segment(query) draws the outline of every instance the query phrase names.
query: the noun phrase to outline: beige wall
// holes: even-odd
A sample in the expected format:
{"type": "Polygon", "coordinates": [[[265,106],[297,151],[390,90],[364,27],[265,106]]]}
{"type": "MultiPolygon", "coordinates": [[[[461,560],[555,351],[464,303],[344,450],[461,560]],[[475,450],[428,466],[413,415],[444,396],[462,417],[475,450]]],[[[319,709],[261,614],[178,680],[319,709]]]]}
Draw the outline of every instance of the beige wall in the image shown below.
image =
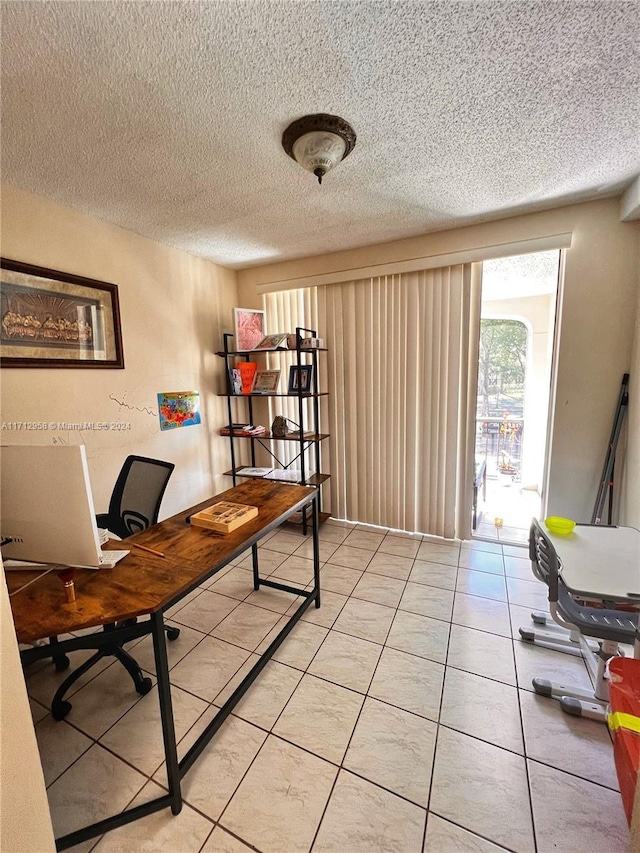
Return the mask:
{"type": "MultiPolygon", "coordinates": [[[[225,419],[224,400],[215,396],[222,389],[224,361],[213,354],[222,347],[221,333],[232,330],[232,307],[237,304],[235,273],[43,199],[6,186],[2,190],[2,256],[118,284],[126,369],[5,369],[1,371],[1,416],[3,422],[129,422],[132,428],[122,431],[2,431],[2,442],[52,443],[54,439],[85,442],[96,510],[106,510],[115,478],[126,455],[133,453],[171,460],[177,465],[163,501],[162,518],[232,485],[221,473],[230,467],[227,442],[216,433],[225,419]],[[157,391],[200,390],[202,425],[160,433],[157,416],[157,391]]],[[[52,834],[37,750],[2,576],[2,832],[2,853],[53,850],[52,834]]]]}
{"type": "MultiPolygon", "coordinates": [[[[343,270],[346,281],[350,271],[359,267],[483,248],[572,231],[572,248],[567,250],[557,369],[557,391],[548,486],[548,512],[586,520],[590,520],[623,373],[630,368],[638,301],[637,238],[639,223],[620,223],[618,199],[607,199],[358,249],[244,270],[238,273],[239,298],[242,304],[257,305],[256,285],[343,270]]],[[[638,443],[630,457],[627,481],[636,487],[640,481],[638,443]]],[[[640,526],[640,505],[628,500],[623,522],[640,526]]],[[[638,424],[639,394],[631,399],[632,423],[638,424]]]]}
{"type": "MultiPolygon", "coordinates": [[[[625,473],[624,490],[622,501],[622,511],[627,522],[640,529],[640,288],[637,303],[634,346],[630,365],[629,404],[629,414],[627,426],[627,464],[625,473]]],[[[640,278],[640,233],[638,239],[638,255],[637,270],[640,278]]],[[[640,831],[640,816],[637,827],[640,831]]]]}
{"type": "Polygon", "coordinates": [[[231,485],[221,472],[229,469],[228,445],[216,432],[225,420],[224,401],[215,394],[222,390],[223,360],[213,354],[222,347],[221,333],[232,330],[232,308],[236,303],[236,273],[38,197],[4,185],[2,195],[2,256],[117,284],[119,288],[125,369],[3,369],[1,377],[2,422],[119,422],[132,425],[125,431],[42,432],[2,431],[2,441],[51,443],[55,437],[68,441],[85,441],[96,510],[104,511],[121,464],[129,452],[174,461],[176,469],[166,491],[161,513],[164,517],[231,485]],[[203,425],[159,432],[156,392],[199,390],[203,425]]]}
{"type": "Polygon", "coordinates": [[[0,628],[1,634],[0,705],[0,850],[4,853],[53,853],[55,847],[43,775],[25,686],[22,674],[16,637],[13,625],[4,574],[0,560],[0,628]]]}

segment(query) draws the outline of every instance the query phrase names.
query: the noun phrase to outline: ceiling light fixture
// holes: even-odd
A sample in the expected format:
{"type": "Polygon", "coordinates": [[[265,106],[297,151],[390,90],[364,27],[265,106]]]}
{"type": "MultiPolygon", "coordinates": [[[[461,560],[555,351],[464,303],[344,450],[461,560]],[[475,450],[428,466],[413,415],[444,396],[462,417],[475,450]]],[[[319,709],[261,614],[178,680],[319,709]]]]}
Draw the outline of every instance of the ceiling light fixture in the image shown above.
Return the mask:
{"type": "Polygon", "coordinates": [[[316,175],[321,185],[323,176],[352,151],[356,142],[356,134],[352,127],[340,117],[328,114],[314,114],[305,116],[291,123],[284,132],[282,138],[282,145],[287,154],[299,163],[302,167],[316,175]]]}

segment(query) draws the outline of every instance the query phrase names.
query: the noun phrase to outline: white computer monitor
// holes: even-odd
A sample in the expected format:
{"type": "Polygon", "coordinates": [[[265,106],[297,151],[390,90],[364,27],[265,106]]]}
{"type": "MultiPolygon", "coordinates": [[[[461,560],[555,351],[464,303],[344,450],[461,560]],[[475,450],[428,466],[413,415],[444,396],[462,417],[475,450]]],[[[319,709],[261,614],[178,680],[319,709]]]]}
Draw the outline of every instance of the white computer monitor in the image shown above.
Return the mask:
{"type": "Polygon", "coordinates": [[[3,559],[20,560],[76,566],[99,567],[101,551],[84,445],[48,445],[44,446],[22,445],[5,445],[0,448],[0,528],[3,559]]]}

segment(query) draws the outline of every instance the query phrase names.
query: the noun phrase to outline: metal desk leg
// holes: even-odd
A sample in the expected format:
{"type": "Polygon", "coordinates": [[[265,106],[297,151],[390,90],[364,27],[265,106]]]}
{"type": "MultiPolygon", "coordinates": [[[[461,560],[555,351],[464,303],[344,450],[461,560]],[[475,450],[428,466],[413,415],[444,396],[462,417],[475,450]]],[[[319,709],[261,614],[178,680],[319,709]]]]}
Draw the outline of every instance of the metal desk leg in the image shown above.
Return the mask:
{"type": "Polygon", "coordinates": [[[182,803],[175,731],[169,676],[169,671],[165,637],[163,616],[160,611],[151,615],[153,641],[158,690],[165,754],[169,795],[171,799],[171,810],[174,815],[179,814],[182,808],[182,803]]]}
{"type": "Polygon", "coordinates": [[[320,608],[321,604],[320,597],[320,565],[319,542],[319,490],[312,501],[312,532],[313,550],[314,572],[314,583],[316,590],[315,608],[320,608]]]}
{"type": "Polygon", "coordinates": [[[252,560],[253,572],[254,590],[258,590],[260,585],[259,570],[258,551],[258,547],[256,543],[252,547],[252,560]]]}

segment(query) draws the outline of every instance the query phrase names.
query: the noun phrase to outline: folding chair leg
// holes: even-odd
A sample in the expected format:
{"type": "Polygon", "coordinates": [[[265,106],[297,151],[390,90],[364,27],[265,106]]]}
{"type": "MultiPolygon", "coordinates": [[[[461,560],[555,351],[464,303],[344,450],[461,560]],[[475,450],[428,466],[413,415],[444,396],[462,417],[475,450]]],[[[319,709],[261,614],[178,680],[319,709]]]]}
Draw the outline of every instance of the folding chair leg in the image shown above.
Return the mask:
{"type": "Polygon", "coordinates": [[[569,697],[580,700],[589,701],[594,701],[594,693],[593,689],[583,688],[573,685],[566,685],[549,681],[550,680],[539,678],[533,678],[532,682],[535,692],[539,695],[558,700],[560,700],[564,697],[569,697]]]}
{"type": "Polygon", "coordinates": [[[607,703],[600,703],[596,700],[591,702],[577,699],[565,696],[560,698],[559,702],[563,711],[571,715],[588,718],[603,723],[607,722],[607,703]]]}
{"type": "Polygon", "coordinates": [[[582,654],[580,646],[585,643],[592,652],[596,652],[600,646],[597,641],[581,637],[579,631],[570,631],[554,622],[550,616],[539,611],[532,611],[531,616],[533,625],[520,627],[519,632],[521,640],[528,643],[538,644],[551,649],[576,656],[582,654]]]}
{"type": "Polygon", "coordinates": [[[594,688],[590,689],[556,683],[540,678],[534,678],[532,682],[534,689],[537,694],[558,700],[563,711],[572,715],[584,717],[606,723],[609,698],[609,685],[607,677],[607,662],[618,653],[618,644],[611,640],[601,642],[601,647],[597,657],[590,653],[589,649],[583,648],[585,659],[594,680],[594,688]],[[597,666],[593,665],[597,660],[597,666]]]}

